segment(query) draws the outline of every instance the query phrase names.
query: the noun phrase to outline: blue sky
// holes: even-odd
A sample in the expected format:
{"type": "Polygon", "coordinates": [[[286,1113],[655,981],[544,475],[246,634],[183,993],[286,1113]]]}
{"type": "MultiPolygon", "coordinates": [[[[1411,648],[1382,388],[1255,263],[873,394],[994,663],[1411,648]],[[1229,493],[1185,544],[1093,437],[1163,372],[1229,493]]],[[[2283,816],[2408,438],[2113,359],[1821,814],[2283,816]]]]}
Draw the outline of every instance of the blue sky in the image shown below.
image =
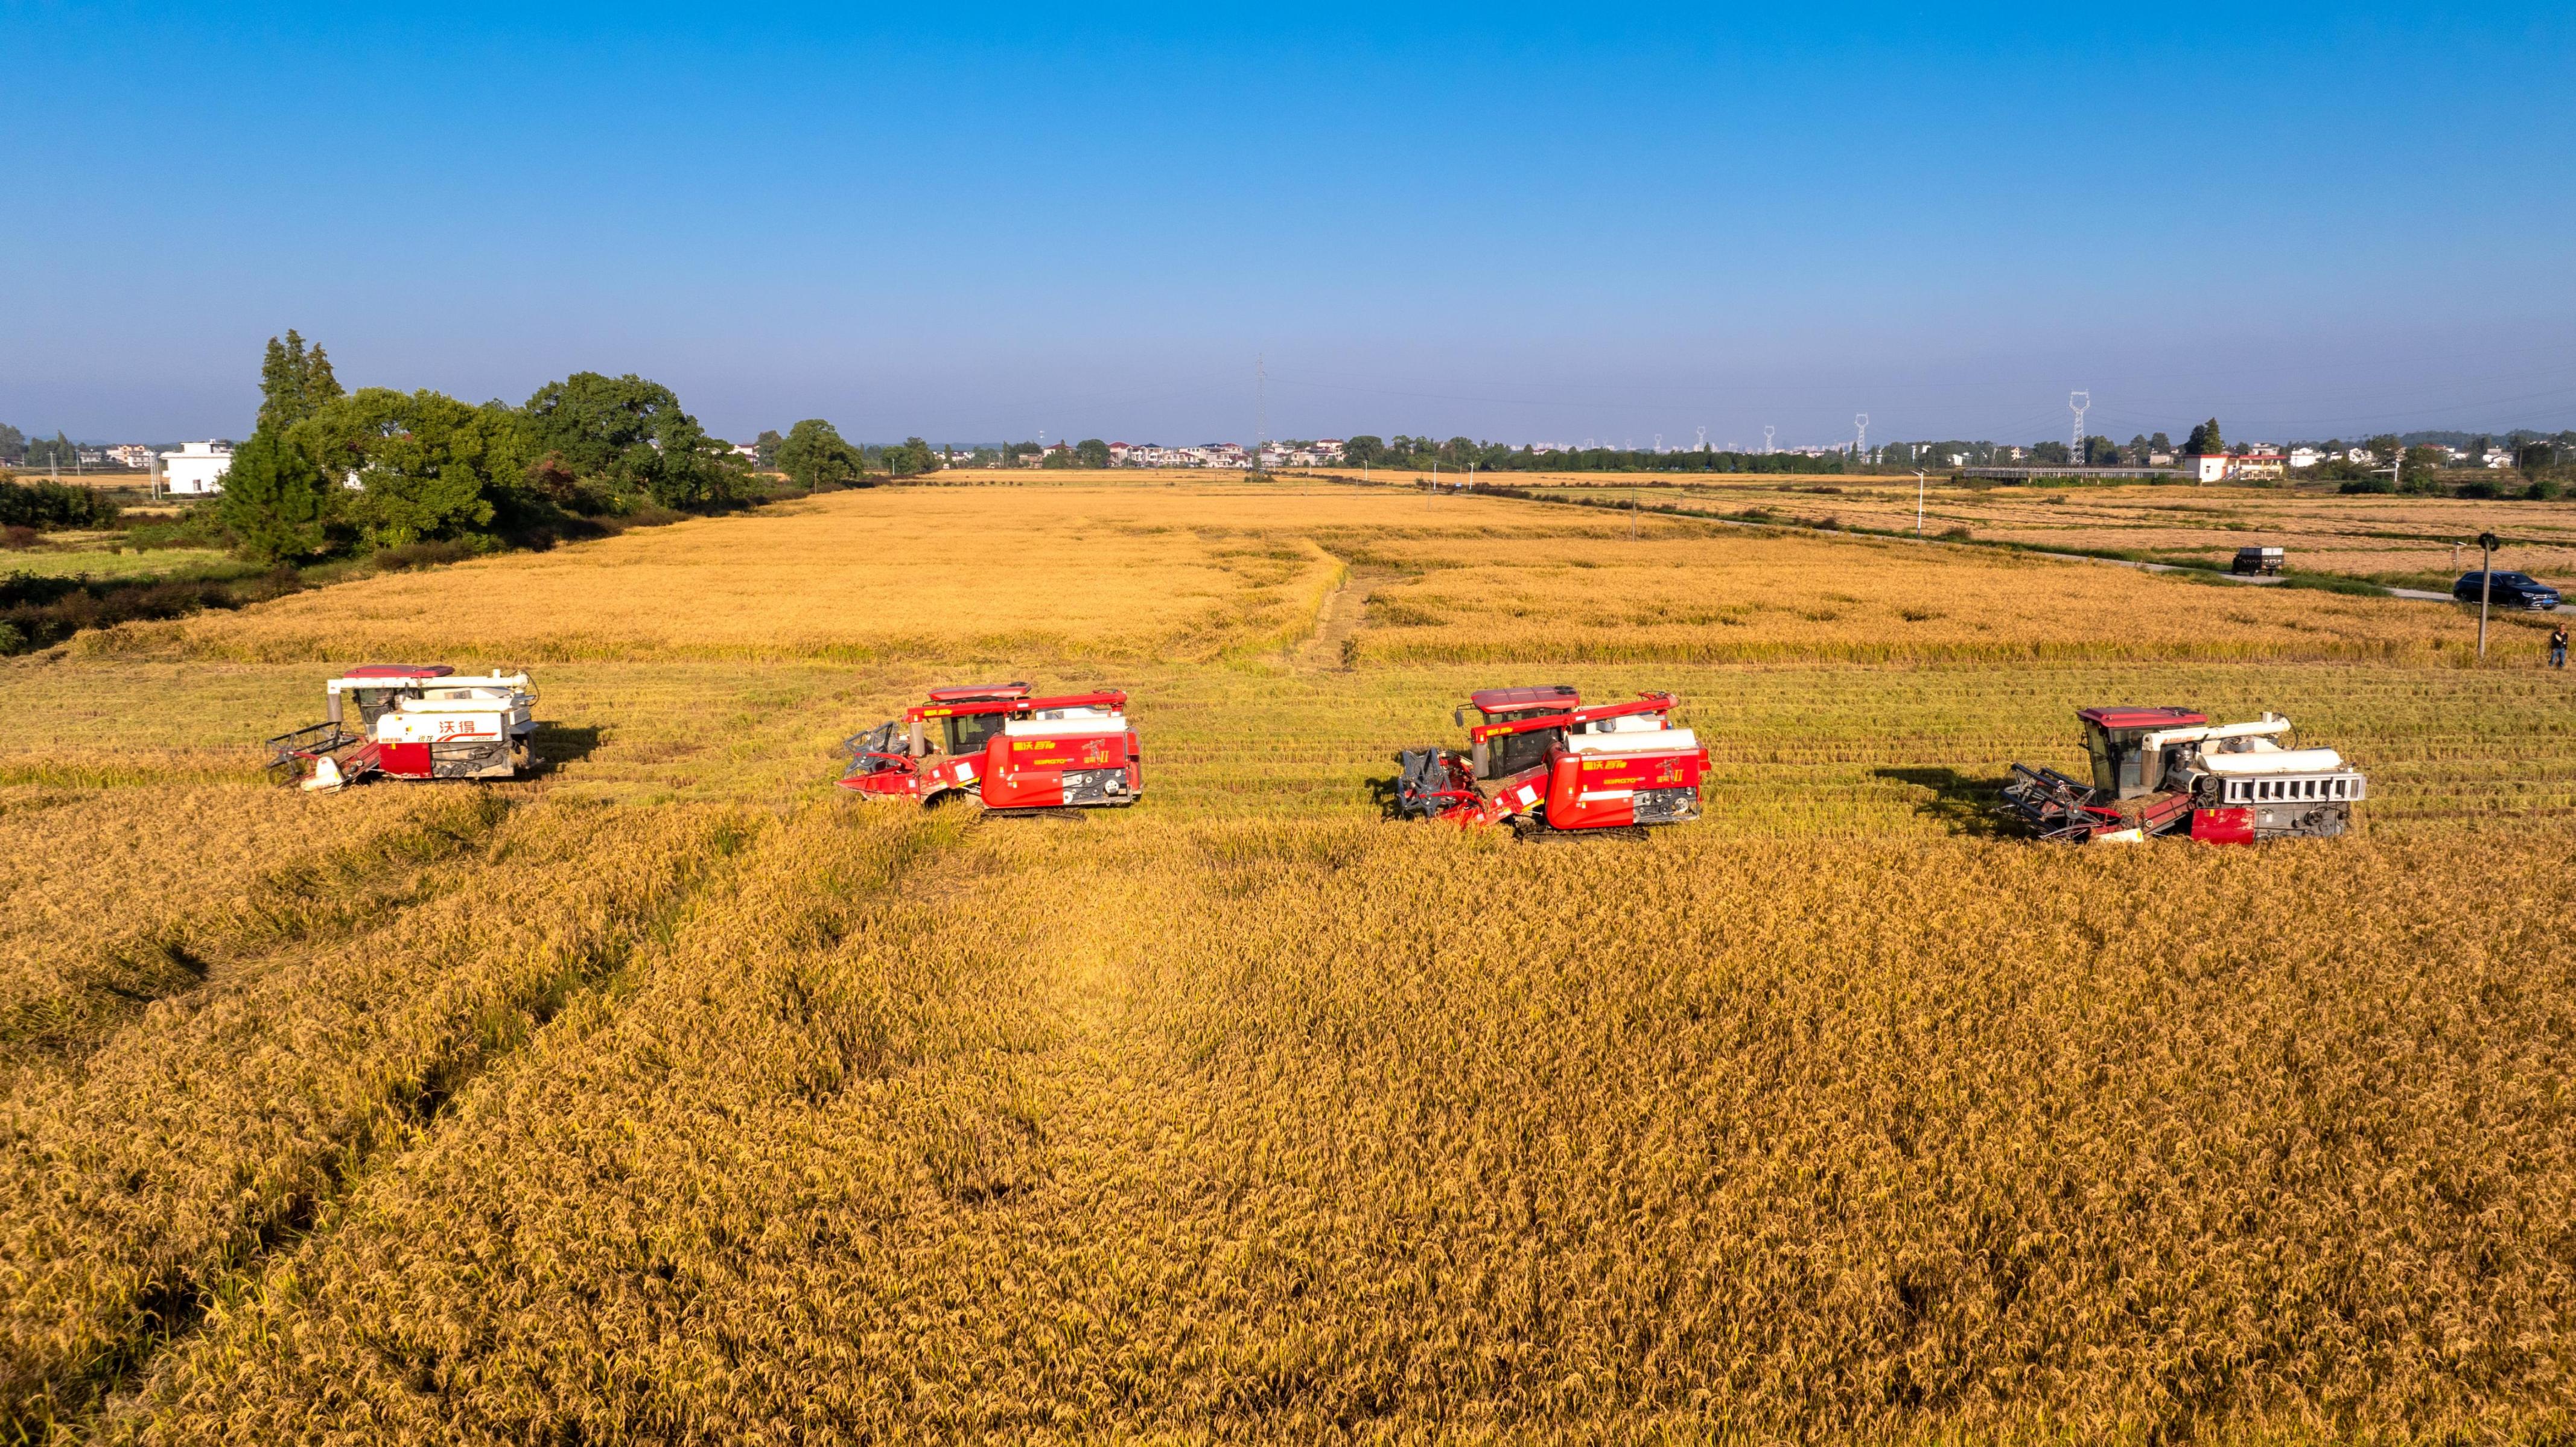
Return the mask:
{"type": "Polygon", "coordinates": [[[569,370],[637,371],[670,384],[715,431],[736,436],[821,415],[858,437],[1248,439],[1256,426],[1255,357],[1266,358],[1271,436],[1407,432],[1573,442],[1844,440],[1863,411],[1873,437],[2064,435],[2070,388],[2092,394],[2091,430],[2124,438],[2219,414],[2238,438],[2576,423],[2576,27],[2561,9],[1987,9],[1961,19],[1915,7],[1465,8],[1060,9],[549,7],[88,7],[0,3],[13,92],[0,112],[10,223],[0,230],[0,421],[92,438],[244,434],[263,341],[293,325],[330,348],[342,380],[514,400],[569,370]]]}

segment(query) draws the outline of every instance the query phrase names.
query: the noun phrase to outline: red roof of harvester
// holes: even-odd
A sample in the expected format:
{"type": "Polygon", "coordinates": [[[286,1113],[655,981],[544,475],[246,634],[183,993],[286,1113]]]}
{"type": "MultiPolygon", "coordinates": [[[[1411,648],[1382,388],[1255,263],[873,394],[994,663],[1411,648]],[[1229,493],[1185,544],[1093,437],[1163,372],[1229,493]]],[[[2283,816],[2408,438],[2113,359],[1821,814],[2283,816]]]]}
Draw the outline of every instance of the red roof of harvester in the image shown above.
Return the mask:
{"type": "Polygon", "coordinates": [[[2202,725],[2208,722],[2207,716],[2199,712],[2175,707],[2107,706],[2079,709],[2079,719],[2113,729],[2147,728],[2152,729],[2202,725]]]}
{"type": "Polygon", "coordinates": [[[453,667],[446,665],[416,666],[412,665],[364,665],[348,669],[343,676],[353,678],[428,678],[448,676],[454,672],[453,667]]]}
{"type": "Polygon", "coordinates": [[[1579,706],[1579,692],[1570,685],[1545,685],[1476,691],[1470,696],[1470,704],[1487,715],[1543,710],[1561,710],[1579,706]]]}
{"type": "Polygon", "coordinates": [[[1009,684],[950,687],[930,690],[927,696],[930,702],[938,703],[984,701],[1027,697],[1031,686],[1023,681],[1009,684]]]}

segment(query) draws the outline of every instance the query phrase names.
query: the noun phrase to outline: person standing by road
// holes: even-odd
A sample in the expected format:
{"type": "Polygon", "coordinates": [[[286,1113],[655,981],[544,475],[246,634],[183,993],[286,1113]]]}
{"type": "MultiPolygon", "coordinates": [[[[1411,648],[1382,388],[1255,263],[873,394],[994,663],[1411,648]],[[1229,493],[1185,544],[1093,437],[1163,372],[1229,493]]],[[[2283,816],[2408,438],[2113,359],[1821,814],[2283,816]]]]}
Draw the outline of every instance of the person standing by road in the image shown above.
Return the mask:
{"type": "Polygon", "coordinates": [[[2563,669],[2566,663],[2569,641],[2568,626],[2563,621],[2555,624],[2548,641],[2550,667],[2563,669]]]}

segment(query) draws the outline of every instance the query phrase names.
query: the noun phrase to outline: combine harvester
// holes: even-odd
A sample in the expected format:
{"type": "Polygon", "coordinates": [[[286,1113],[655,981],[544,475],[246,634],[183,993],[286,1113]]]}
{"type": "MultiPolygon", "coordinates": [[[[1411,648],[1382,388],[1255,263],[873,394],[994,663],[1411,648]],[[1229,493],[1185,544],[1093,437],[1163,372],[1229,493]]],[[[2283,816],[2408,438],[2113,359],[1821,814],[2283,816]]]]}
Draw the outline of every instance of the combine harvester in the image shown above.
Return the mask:
{"type": "Polygon", "coordinates": [[[2284,837],[2336,837],[2348,829],[2353,804],[2366,796],[2366,778],[2332,749],[2283,747],[2293,725],[2274,713],[2246,723],[2213,726],[2202,712],[2166,707],[2097,707],[2078,710],[2092,764],[2092,783],[2015,763],[1998,812],[2019,820],[2045,840],[2126,842],[2179,833],[2209,843],[2242,844],[2284,837]]]}
{"type": "Polygon", "coordinates": [[[450,666],[370,665],[353,669],[326,683],[326,721],[266,740],[272,752],[269,768],[308,791],[328,792],[375,776],[405,780],[514,778],[533,768],[534,689],[526,674],[458,676],[450,666]],[[345,727],[344,700],[356,702],[359,730],[353,734],[345,727]]]}
{"type": "Polygon", "coordinates": [[[935,689],[903,716],[845,740],[840,751],[852,760],[839,785],[866,798],[912,800],[926,805],[944,797],[974,798],[989,812],[1023,814],[1134,804],[1142,794],[1141,751],[1138,736],[1123,716],[1127,695],[1115,690],[1048,698],[1030,698],[1030,684],[1020,683],[935,689]]]}
{"type": "MultiPolygon", "coordinates": [[[[1586,708],[1572,686],[1555,685],[1478,691],[1468,701],[1482,721],[1470,728],[1471,748],[1466,752],[1434,747],[1401,751],[1394,809],[1399,816],[1439,819],[1470,827],[1507,822],[1524,836],[1608,829],[1636,832],[1643,826],[1688,822],[1699,817],[1699,788],[1710,758],[1691,730],[1673,727],[1669,716],[1680,700],[1670,692],[1648,693],[1628,702],[1586,708]]],[[[1463,708],[1453,711],[1453,723],[1465,725],[1463,708]]]]}

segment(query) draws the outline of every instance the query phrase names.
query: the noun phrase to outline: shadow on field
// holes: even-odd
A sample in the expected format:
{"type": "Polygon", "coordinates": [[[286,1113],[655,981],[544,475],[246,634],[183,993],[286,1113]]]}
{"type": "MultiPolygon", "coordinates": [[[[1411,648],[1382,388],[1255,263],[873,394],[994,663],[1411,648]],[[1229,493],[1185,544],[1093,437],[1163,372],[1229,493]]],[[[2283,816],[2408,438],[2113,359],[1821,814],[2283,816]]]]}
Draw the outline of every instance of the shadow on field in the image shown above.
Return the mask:
{"type": "Polygon", "coordinates": [[[1919,811],[1967,836],[1983,838],[1998,837],[2005,831],[1993,810],[2000,799],[2001,780],[1973,777],[1947,767],[1892,767],[1872,770],[1876,777],[1929,790],[1931,796],[1918,804],[1919,811]]]}
{"type": "Polygon", "coordinates": [[[540,722],[536,732],[533,750],[539,774],[549,774],[565,765],[582,761],[589,757],[602,744],[605,730],[596,726],[566,725],[540,722]]]}
{"type": "Polygon", "coordinates": [[[1399,775],[1391,774],[1386,776],[1368,778],[1365,783],[1370,792],[1372,801],[1378,808],[1383,819],[1393,821],[1403,817],[1397,807],[1399,775]]]}

